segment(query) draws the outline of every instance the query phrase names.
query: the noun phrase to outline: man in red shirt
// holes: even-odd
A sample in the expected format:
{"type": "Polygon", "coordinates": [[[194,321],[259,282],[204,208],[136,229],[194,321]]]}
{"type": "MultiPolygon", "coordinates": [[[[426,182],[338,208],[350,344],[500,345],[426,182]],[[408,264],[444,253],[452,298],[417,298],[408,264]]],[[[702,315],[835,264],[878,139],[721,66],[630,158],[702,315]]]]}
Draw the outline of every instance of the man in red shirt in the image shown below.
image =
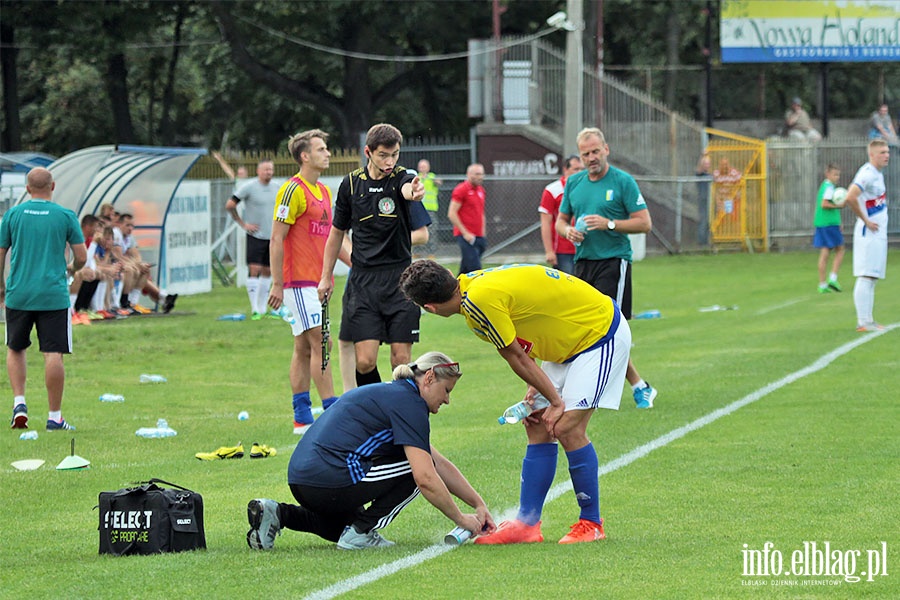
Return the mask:
{"type": "Polygon", "coordinates": [[[566,159],[562,172],[562,177],[546,186],[543,191],[539,208],[541,223],[541,237],[545,253],[545,260],[552,267],[569,274],[574,273],[574,264],[575,246],[568,240],[560,236],[555,229],[555,224],[562,198],[567,178],[572,174],[582,170],[583,166],[580,157],[573,155],[566,159]]]}
{"type": "Polygon", "coordinates": [[[461,250],[460,274],[482,269],[481,258],[486,248],[485,191],[482,185],[485,173],[483,165],[475,163],[468,166],[466,174],[466,180],[455,187],[452,193],[448,214],[448,218],[454,227],[453,233],[461,250]]]}

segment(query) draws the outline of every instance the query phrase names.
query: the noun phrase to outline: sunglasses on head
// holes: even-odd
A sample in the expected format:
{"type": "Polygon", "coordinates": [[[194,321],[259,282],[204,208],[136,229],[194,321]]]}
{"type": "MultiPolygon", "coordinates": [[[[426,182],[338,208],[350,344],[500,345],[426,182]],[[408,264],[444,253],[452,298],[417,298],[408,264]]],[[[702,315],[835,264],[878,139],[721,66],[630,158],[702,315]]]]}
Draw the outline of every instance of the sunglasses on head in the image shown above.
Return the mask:
{"type": "Polygon", "coordinates": [[[456,374],[460,374],[459,362],[454,362],[450,363],[443,363],[432,366],[432,370],[443,368],[449,369],[452,373],[456,374]]]}

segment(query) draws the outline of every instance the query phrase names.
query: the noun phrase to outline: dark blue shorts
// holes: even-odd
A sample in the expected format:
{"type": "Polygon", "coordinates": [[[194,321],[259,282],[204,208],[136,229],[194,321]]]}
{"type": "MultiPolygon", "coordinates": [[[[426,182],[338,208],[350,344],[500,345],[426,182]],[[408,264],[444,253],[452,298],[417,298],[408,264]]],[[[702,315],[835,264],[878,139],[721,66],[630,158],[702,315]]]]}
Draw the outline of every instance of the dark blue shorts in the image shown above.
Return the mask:
{"type": "Polygon", "coordinates": [[[844,245],[844,239],[840,226],[834,225],[835,226],[816,227],[814,235],[813,245],[817,248],[824,248],[833,249],[844,245]]]}

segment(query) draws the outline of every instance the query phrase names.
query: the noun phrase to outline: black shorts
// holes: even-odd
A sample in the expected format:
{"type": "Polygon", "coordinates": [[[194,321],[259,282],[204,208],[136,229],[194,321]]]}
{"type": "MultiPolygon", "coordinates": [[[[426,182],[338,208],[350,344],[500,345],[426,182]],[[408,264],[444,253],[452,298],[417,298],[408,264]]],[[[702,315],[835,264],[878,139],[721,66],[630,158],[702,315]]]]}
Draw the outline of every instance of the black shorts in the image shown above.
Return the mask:
{"type": "Polygon", "coordinates": [[[269,246],[269,240],[264,240],[248,235],[246,245],[246,256],[247,264],[257,264],[266,267],[270,267],[269,246]]]}
{"type": "Polygon", "coordinates": [[[41,311],[20,310],[6,307],[6,344],[10,350],[18,352],[27,349],[31,344],[30,338],[32,330],[36,324],[40,352],[45,353],[53,353],[70,354],[72,350],[72,335],[70,314],[69,309],[41,311]]]}
{"type": "Polygon", "coordinates": [[[399,278],[406,266],[402,266],[384,270],[367,271],[354,267],[351,271],[343,297],[342,316],[339,340],[358,342],[366,340],[378,340],[385,343],[416,343],[419,339],[420,309],[403,295],[399,288],[399,278]]]}
{"type": "Polygon", "coordinates": [[[620,309],[623,316],[627,319],[631,319],[632,313],[632,299],[631,262],[620,258],[612,258],[597,260],[576,260],[574,275],[590,284],[598,290],[615,300],[620,309]]]}

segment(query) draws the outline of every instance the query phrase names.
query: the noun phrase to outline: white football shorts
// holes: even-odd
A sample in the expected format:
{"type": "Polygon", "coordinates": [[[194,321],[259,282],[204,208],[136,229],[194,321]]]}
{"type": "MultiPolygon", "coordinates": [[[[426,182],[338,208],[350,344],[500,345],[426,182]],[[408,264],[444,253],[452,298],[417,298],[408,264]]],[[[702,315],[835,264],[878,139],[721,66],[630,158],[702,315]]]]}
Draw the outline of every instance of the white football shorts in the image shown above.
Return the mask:
{"type": "Polygon", "coordinates": [[[874,219],[879,225],[879,230],[874,232],[863,224],[861,220],[857,219],[854,226],[853,243],[853,277],[866,277],[885,279],[888,248],[888,238],[887,234],[888,226],[886,211],[882,212],[884,218],[874,219]]]}
{"type": "Polygon", "coordinates": [[[285,288],[283,302],[286,307],[290,309],[295,322],[291,325],[292,333],[295,337],[301,335],[306,331],[322,325],[322,307],[317,295],[317,287],[305,287],[301,288],[285,288]]]}
{"type": "Polygon", "coordinates": [[[546,361],[542,362],[542,368],[558,391],[566,407],[565,411],[601,408],[618,410],[621,401],[632,340],[630,328],[625,318],[620,318],[618,326],[611,340],[601,346],[582,353],[571,362],[562,364],[546,361]]]}

